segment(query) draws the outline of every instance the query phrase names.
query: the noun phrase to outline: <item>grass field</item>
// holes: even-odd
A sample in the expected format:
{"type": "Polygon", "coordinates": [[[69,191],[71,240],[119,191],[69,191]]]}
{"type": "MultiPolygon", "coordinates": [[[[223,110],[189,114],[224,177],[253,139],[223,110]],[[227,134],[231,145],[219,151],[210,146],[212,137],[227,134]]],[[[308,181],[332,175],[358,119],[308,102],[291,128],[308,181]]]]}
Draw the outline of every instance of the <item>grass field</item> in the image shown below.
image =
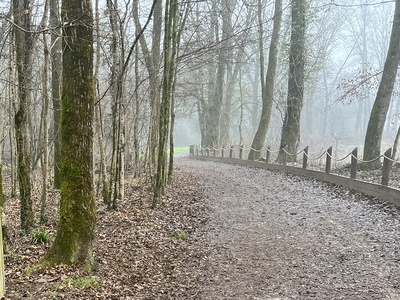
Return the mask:
{"type": "Polygon", "coordinates": [[[189,147],[174,147],[174,154],[184,154],[189,153],[189,147]]]}

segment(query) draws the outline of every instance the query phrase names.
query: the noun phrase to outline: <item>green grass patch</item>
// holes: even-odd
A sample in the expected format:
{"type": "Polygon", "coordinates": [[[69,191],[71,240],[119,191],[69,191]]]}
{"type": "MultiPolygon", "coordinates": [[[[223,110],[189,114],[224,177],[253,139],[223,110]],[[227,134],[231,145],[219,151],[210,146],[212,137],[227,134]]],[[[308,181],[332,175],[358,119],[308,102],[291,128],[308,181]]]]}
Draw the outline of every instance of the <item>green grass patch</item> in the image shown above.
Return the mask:
{"type": "Polygon", "coordinates": [[[54,285],[51,290],[46,293],[51,297],[56,297],[67,289],[73,288],[84,289],[96,289],[100,287],[101,283],[100,279],[96,276],[93,276],[89,277],[80,277],[74,278],[70,277],[63,281],[54,285]]]}
{"type": "Polygon", "coordinates": [[[189,147],[174,147],[174,154],[184,154],[189,153],[189,147]]]}
{"type": "Polygon", "coordinates": [[[58,292],[56,291],[50,291],[46,294],[49,294],[47,295],[53,298],[57,297],[58,296],[58,292]]]}
{"type": "Polygon", "coordinates": [[[7,261],[18,261],[22,260],[22,257],[19,255],[14,253],[8,252],[10,253],[4,254],[4,260],[7,261]]]}
{"type": "Polygon", "coordinates": [[[174,234],[174,238],[181,239],[185,239],[189,236],[188,235],[185,231],[179,231],[174,234]]]}
{"type": "Polygon", "coordinates": [[[49,233],[44,229],[43,228],[39,228],[35,230],[32,233],[31,239],[33,243],[38,244],[45,244],[49,243],[50,239],[49,233]]]}
{"type": "Polygon", "coordinates": [[[66,283],[67,283],[68,286],[72,286],[80,288],[98,288],[100,285],[100,281],[98,277],[94,276],[87,278],[82,277],[78,278],[68,278],[66,283]]]}

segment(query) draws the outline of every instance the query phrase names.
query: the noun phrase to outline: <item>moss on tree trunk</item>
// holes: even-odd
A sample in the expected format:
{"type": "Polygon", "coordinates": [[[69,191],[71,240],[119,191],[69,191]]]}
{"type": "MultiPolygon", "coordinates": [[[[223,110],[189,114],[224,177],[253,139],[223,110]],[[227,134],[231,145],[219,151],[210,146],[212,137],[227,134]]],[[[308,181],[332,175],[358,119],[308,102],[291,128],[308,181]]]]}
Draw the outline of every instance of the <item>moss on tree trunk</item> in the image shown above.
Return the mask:
{"type": "Polygon", "coordinates": [[[63,20],[72,22],[64,28],[63,77],[61,126],[62,148],[61,175],[61,193],[60,214],[57,235],[53,244],[45,258],[45,262],[52,264],[66,264],[83,263],[89,267],[93,267],[92,246],[96,221],[96,216],[93,181],[93,131],[92,127],[94,107],[93,56],[93,25],[91,0],[64,0],[62,6],[63,20]]]}

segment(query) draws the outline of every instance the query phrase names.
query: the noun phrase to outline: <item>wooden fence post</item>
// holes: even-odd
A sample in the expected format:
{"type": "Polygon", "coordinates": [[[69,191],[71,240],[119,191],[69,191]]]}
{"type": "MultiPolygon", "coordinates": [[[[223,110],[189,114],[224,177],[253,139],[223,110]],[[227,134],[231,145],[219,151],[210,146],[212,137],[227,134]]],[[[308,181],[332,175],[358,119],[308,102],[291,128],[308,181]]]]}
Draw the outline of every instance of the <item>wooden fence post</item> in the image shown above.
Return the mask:
{"type": "Polygon", "coordinates": [[[309,146],[306,146],[303,151],[303,169],[307,169],[308,161],[309,146]]]}
{"type": "Polygon", "coordinates": [[[243,145],[240,145],[239,148],[239,159],[242,159],[243,155],[243,145]]]}
{"type": "Polygon", "coordinates": [[[224,147],[222,147],[221,150],[221,157],[224,158],[224,147]]]}
{"type": "Polygon", "coordinates": [[[208,146],[206,149],[206,155],[209,156],[210,154],[210,149],[208,146]]]}
{"type": "Polygon", "coordinates": [[[233,156],[233,144],[230,148],[230,158],[234,157],[233,156]]]}
{"type": "Polygon", "coordinates": [[[217,149],[213,148],[213,154],[215,158],[216,156],[216,150],[217,149]]]}
{"type": "Polygon", "coordinates": [[[194,145],[190,145],[189,148],[190,149],[189,153],[193,155],[194,153],[194,148],[195,146],[194,145]]]}
{"type": "Polygon", "coordinates": [[[351,165],[350,178],[355,179],[356,179],[357,171],[358,159],[357,161],[358,151],[358,147],[357,147],[352,151],[351,156],[351,165]]]}
{"type": "Polygon", "coordinates": [[[201,145],[200,152],[201,156],[203,156],[203,147],[201,145]]]}
{"type": "Polygon", "coordinates": [[[269,146],[267,146],[266,151],[266,163],[269,163],[270,159],[270,156],[271,152],[270,154],[271,147],[269,146]]]}
{"type": "Polygon", "coordinates": [[[382,177],[381,184],[387,186],[389,182],[389,175],[390,171],[391,163],[390,159],[392,158],[392,148],[389,148],[384,154],[384,158],[382,170],[382,177]]]}
{"type": "Polygon", "coordinates": [[[326,158],[326,164],[325,171],[328,175],[331,171],[331,168],[332,154],[332,146],[328,148],[326,158]]]}

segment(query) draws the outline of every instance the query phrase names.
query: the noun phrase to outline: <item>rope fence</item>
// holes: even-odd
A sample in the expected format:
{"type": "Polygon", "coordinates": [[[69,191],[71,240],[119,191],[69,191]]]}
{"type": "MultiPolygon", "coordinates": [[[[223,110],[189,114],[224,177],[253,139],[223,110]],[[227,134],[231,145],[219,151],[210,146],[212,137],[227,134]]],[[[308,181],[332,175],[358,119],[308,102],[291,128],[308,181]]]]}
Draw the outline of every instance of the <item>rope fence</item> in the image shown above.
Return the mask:
{"type": "Polygon", "coordinates": [[[349,158],[350,158],[350,179],[357,179],[357,172],[359,164],[368,164],[383,160],[382,163],[380,184],[386,186],[389,184],[389,176],[392,165],[400,163],[392,157],[392,148],[390,148],[376,158],[369,160],[364,160],[358,157],[358,147],[355,148],[349,153],[343,157],[337,158],[332,155],[333,147],[330,147],[314,158],[309,155],[309,148],[308,146],[296,153],[289,153],[285,147],[277,151],[272,151],[270,146],[262,149],[245,148],[241,145],[237,146],[213,148],[206,147],[206,148],[196,145],[190,145],[190,153],[194,155],[219,157],[224,158],[237,158],[241,160],[246,159],[243,153],[252,151],[261,155],[265,152],[265,157],[260,158],[259,160],[268,164],[280,164],[285,166],[290,163],[297,168],[298,162],[298,158],[302,157],[301,169],[312,169],[313,166],[318,165],[323,168],[325,173],[330,174],[332,170],[332,161],[336,163],[343,162],[349,158]],[[282,156],[278,163],[277,159],[280,152],[282,156]]]}

